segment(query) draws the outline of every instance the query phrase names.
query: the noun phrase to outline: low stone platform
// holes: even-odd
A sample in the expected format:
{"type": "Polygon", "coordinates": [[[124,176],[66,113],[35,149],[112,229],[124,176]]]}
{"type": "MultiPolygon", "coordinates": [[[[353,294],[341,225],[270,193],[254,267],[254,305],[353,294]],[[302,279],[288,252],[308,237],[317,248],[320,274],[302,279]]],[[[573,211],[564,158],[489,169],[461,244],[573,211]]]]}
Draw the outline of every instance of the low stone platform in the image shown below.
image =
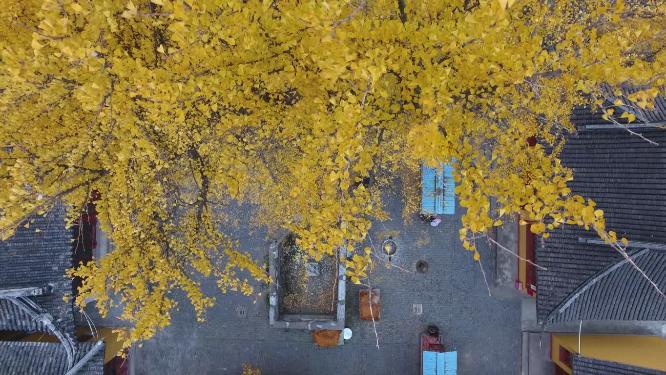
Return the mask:
{"type": "Polygon", "coordinates": [[[346,269],[344,262],[340,262],[338,256],[325,256],[318,260],[312,259],[302,252],[296,245],[294,236],[289,235],[281,243],[274,242],[269,249],[269,270],[272,282],[270,286],[269,303],[269,321],[271,326],[275,328],[319,330],[339,330],[344,328],[346,269]]]}

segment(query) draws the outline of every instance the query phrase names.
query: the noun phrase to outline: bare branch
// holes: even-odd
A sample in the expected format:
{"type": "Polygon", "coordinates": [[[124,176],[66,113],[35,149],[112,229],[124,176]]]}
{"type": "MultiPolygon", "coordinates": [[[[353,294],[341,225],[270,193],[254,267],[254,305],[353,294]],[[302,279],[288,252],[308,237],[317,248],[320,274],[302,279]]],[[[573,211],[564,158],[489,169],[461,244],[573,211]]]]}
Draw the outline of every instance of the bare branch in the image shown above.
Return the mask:
{"type": "Polygon", "coordinates": [[[625,259],[636,271],[640,273],[643,278],[651,284],[651,285],[661,297],[666,298],[666,295],[652,279],[635,263],[634,259],[627,254],[626,249],[617,244],[611,244],[611,248],[612,247],[620,253],[625,259]]]}
{"type": "Polygon", "coordinates": [[[481,259],[479,257],[478,262],[479,266],[483,276],[484,282],[487,288],[489,296],[492,296],[486,276],[485,272],[482,265],[481,259]]]}
{"type": "Polygon", "coordinates": [[[494,244],[499,248],[503,250],[517,258],[530,264],[542,270],[546,270],[548,269],[535,263],[527,259],[520,256],[504,246],[500,244],[489,236],[485,235],[482,237],[486,237],[488,241],[493,243],[494,244]]]}
{"type": "Polygon", "coordinates": [[[405,0],[397,0],[400,15],[400,19],[403,24],[406,22],[407,22],[407,18],[405,10],[406,7],[405,0]]]}
{"type": "MultiPolygon", "coordinates": [[[[647,138],[641,134],[636,132],[632,130],[628,127],[621,124],[614,118],[610,116],[607,116],[607,120],[611,121],[616,127],[624,129],[631,134],[640,138],[644,140],[653,145],[658,146],[658,143],[647,138]]],[[[623,104],[616,106],[626,112],[633,113],[643,124],[649,124],[649,120],[638,111],[634,111],[630,110],[631,106],[623,104]]],[[[615,98],[611,97],[606,91],[605,89],[600,90],[601,94],[607,101],[611,102],[615,102],[615,98]]]]}
{"type": "Polygon", "coordinates": [[[615,119],[609,116],[608,119],[613,123],[611,124],[615,127],[620,128],[625,130],[632,135],[636,136],[653,145],[657,146],[659,145],[658,143],[647,138],[641,134],[636,132],[632,130],[628,127],[621,124],[615,119]]]}
{"type": "Polygon", "coordinates": [[[343,24],[348,22],[359,12],[367,7],[368,1],[369,0],[364,0],[346,17],[333,23],[331,27],[336,28],[343,24]]]}
{"type": "Polygon", "coordinates": [[[361,105],[361,107],[365,107],[367,96],[371,88],[372,84],[372,78],[371,76],[368,80],[367,86],[362,98],[361,105]]]}
{"type": "Polygon", "coordinates": [[[60,40],[68,38],[70,36],[56,36],[48,35],[43,33],[38,29],[34,27],[30,26],[18,21],[13,21],[13,23],[24,29],[31,31],[41,36],[41,37],[53,40],[60,40]]]}
{"type": "Polygon", "coordinates": [[[372,307],[372,287],[371,285],[369,275],[367,278],[368,285],[367,283],[368,291],[368,303],[370,311],[370,314],[373,325],[373,329],[376,341],[376,346],[379,351],[380,348],[379,343],[378,332],[377,334],[376,323],[374,317],[374,313],[372,307]]]}

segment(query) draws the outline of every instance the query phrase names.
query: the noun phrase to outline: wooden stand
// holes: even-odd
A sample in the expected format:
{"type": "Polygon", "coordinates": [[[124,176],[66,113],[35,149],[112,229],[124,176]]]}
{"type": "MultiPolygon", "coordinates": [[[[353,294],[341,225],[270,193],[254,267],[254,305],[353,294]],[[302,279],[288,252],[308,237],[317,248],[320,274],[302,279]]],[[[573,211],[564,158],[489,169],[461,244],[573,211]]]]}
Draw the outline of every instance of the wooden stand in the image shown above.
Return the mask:
{"type": "Polygon", "coordinates": [[[371,293],[368,289],[359,290],[359,311],[361,320],[373,320],[377,321],[380,320],[381,314],[380,291],[379,289],[373,288],[371,293]]]}
{"type": "Polygon", "coordinates": [[[322,347],[335,347],[340,345],[341,331],[337,330],[318,330],[312,332],[312,336],[314,341],[317,346],[322,347]]]}

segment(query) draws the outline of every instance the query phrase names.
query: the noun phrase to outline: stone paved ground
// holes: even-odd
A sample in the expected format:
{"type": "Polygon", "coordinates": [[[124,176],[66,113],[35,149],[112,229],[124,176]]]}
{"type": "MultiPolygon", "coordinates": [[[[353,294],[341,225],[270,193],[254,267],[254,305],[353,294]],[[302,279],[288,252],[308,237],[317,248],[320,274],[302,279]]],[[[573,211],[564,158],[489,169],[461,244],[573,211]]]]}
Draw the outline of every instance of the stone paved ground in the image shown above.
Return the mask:
{"type": "MultiPolygon", "coordinates": [[[[346,325],[353,330],[353,338],[343,346],[331,349],[315,348],[308,332],[271,329],[268,324],[268,309],[265,297],[251,298],[234,295],[217,295],[218,305],[209,312],[207,321],[201,325],[195,322],[191,308],[184,302],[180,311],[174,314],[172,325],[135,352],[134,363],[136,374],[240,374],[242,363],[247,362],[262,369],[264,375],[337,374],[419,374],[419,335],[429,323],[440,327],[447,350],[458,350],[458,374],[518,374],[520,370],[521,335],[520,326],[520,299],[512,295],[489,297],[478,263],[473,262],[469,252],[464,251],[457,237],[459,215],[446,217],[439,226],[434,228],[416,219],[411,223],[402,223],[399,204],[389,207],[394,221],[376,224],[370,234],[376,246],[389,234],[393,235],[399,247],[393,263],[406,269],[387,268],[379,262],[370,278],[372,286],[380,288],[383,307],[381,320],[376,323],[380,349],[376,349],[372,323],[358,320],[358,286],[348,284],[346,325]],[[414,272],[415,264],[421,258],[430,264],[426,275],[414,272]],[[422,304],[422,315],[413,314],[413,304],[422,304]]],[[[261,259],[265,256],[270,242],[264,234],[241,227],[238,231],[243,246],[261,259]]],[[[495,273],[494,252],[480,244],[483,266],[492,290],[495,273]]],[[[208,280],[204,286],[214,294],[214,283],[208,280]]]]}

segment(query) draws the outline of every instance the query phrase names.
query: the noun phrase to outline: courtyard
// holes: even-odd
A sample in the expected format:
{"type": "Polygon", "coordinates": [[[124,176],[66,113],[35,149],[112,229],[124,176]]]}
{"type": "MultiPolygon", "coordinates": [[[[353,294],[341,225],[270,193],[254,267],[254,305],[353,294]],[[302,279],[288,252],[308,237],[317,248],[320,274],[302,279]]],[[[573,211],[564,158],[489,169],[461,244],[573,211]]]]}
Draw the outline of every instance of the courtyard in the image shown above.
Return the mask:
{"type": "MultiPolygon", "coordinates": [[[[369,235],[378,253],[369,281],[372,287],[381,289],[382,317],[375,325],[377,337],[372,322],[359,320],[358,293],[363,286],[347,283],[346,304],[346,326],[352,329],[353,337],[342,346],[331,348],[319,348],[315,346],[309,331],[276,329],[269,327],[267,286],[258,298],[215,292],[214,280],[204,281],[204,289],[217,296],[217,305],[208,312],[206,322],[198,324],[187,301],[182,299],[179,310],[173,314],[173,324],[134,352],[133,363],[137,374],[241,374],[243,363],[249,363],[266,375],[337,374],[417,374],[419,370],[419,335],[429,323],[439,326],[446,349],[458,351],[458,374],[517,374],[520,370],[521,341],[520,316],[520,298],[509,293],[494,293],[495,253],[486,243],[478,243],[482,263],[493,297],[489,295],[479,263],[473,261],[470,253],[464,250],[458,238],[461,208],[457,206],[456,215],[446,216],[437,227],[433,227],[415,217],[409,222],[402,221],[400,199],[396,197],[387,209],[394,220],[375,224],[369,235]],[[389,266],[379,249],[381,242],[391,235],[399,247],[389,266]],[[427,273],[417,273],[415,265],[420,260],[428,262],[427,273]]],[[[272,240],[262,232],[241,225],[236,231],[244,249],[250,250],[256,259],[265,259],[272,240]]],[[[250,211],[238,210],[240,222],[249,222],[250,211]]]]}

